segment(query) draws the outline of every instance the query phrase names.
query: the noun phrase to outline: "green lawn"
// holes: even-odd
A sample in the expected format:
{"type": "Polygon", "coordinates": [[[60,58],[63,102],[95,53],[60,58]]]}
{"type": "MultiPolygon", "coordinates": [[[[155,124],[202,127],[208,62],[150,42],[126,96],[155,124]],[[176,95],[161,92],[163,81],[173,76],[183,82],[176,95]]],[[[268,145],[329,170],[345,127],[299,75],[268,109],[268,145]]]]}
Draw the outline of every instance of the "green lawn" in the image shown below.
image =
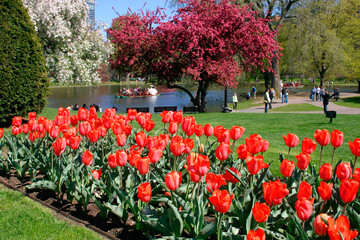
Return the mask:
{"type": "Polygon", "coordinates": [[[270,111],[275,112],[284,112],[308,111],[323,111],[323,108],[315,106],[314,105],[305,103],[306,104],[288,104],[281,107],[275,108],[274,108],[270,111]]]}
{"type": "Polygon", "coordinates": [[[41,239],[64,239],[68,240],[73,239],[97,239],[99,240],[104,238],[91,231],[83,227],[73,225],[67,222],[57,219],[52,212],[48,209],[26,197],[24,197],[21,193],[5,189],[0,185],[0,220],[1,230],[0,239],[9,240],[16,240],[20,239],[23,240],[30,239],[28,240],[41,239]]]}
{"type": "Polygon", "coordinates": [[[331,101],[334,103],[341,106],[353,108],[360,108],[360,96],[355,96],[357,97],[352,97],[341,99],[341,98],[337,101],[331,101]]]}
{"type": "MultiPolygon", "coordinates": [[[[239,110],[253,107],[258,106],[264,105],[263,104],[260,98],[257,99],[252,99],[239,102],[238,101],[237,108],[234,110],[239,110]]],[[[232,103],[231,103],[227,105],[229,106],[227,107],[233,108],[232,103]]]]}

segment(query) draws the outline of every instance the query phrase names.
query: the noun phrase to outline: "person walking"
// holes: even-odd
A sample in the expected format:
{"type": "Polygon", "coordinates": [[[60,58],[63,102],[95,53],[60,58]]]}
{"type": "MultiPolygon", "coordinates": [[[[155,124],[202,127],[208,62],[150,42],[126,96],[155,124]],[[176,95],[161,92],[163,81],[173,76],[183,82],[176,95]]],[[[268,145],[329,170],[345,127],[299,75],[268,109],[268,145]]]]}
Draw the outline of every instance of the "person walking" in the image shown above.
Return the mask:
{"type": "Polygon", "coordinates": [[[329,103],[330,98],[331,98],[335,95],[331,95],[331,97],[329,93],[326,89],[325,92],[323,96],[323,103],[324,113],[328,112],[327,111],[327,107],[329,103]]]}
{"type": "Polygon", "coordinates": [[[257,98],[256,97],[256,92],[257,90],[255,86],[253,86],[252,89],[251,93],[252,91],[253,94],[253,99],[257,98]]]}
{"type": "Polygon", "coordinates": [[[266,89],[264,96],[265,111],[266,114],[268,111],[268,107],[270,103],[269,90],[270,89],[266,89]]]}
{"type": "Polygon", "coordinates": [[[315,101],[316,90],[316,86],[314,86],[311,91],[311,97],[312,101],[315,101]]]}
{"type": "Polygon", "coordinates": [[[232,98],[233,102],[233,109],[236,110],[238,101],[237,95],[238,94],[234,93],[232,98]]]}
{"type": "Polygon", "coordinates": [[[282,103],[284,103],[285,99],[286,90],[284,86],[281,91],[282,99],[282,103]]]}
{"type": "Polygon", "coordinates": [[[288,90],[289,89],[285,88],[285,95],[284,102],[287,103],[288,103],[288,90]]]}

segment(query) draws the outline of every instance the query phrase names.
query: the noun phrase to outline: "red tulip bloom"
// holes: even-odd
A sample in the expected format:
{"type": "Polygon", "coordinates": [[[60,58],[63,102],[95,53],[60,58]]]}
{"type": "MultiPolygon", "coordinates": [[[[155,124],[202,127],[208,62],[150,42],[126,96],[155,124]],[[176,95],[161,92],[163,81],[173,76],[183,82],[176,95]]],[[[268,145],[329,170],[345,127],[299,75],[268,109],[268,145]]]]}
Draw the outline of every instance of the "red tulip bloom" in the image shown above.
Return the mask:
{"type": "Polygon", "coordinates": [[[327,183],[322,181],[321,183],[320,181],[320,185],[317,189],[320,196],[324,201],[326,201],[330,199],[332,195],[333,184],[331,183],[327,183]]]}
{"type": "Polygon", "coordinates": [[[211,137],[209,136],[213,135],[214,131],[214,128],[210,125],[212,124],[205,124],[204,127],[204,135],[208,137],[211,137]]]}
{"type": "Polygon", "coordinates": [[[341,181],[339,192],[340,192],[340,196],[343,202],[345,203],[349,203],[353,201],[354,201],[355,198],[359,188],[359,182],[353,179],[349,179],[351,180],[345,180],[341,181]]]}
{"type": "Polygon", "coordinates": [[[244,135],[245,129],[246,128],[239,126],[233,126],[231,130],[230,131],[230,135],[231,139],[235,141],[242,137],[243,133],[244,135]]]}
{"type": "Polygon", "coordinates": [[[289,148],[296,147],[298,145],[299,141],[299,139],[297,135],[295,134],[288,133],[287,136],[283,135],[283,140],[284,138],[285,143],[289,148]]]}
{"type": "Polygon", "coordinates": [[[22,117],[20,117],[14,116],[12,119],[12,125],[16,127],[20,127],[22,123],[22,117]]]}
{"type": "Polygon", "coordinates": [[[0,140],[3,136],[4,130],[1,128],[0,129],[0,140]]]}
{"type": "Polygon", "coordinates": [[[217,137],[219,143],[228,143],[229,145],[230,139],[230,131],[227,129],[222,129],[221,131],[220,129],[217,137]]]}
{"type": "Polygon", "coordinates": [[[219,126],[215,126],[214,129],[214,135],[218,140],[220,136],[224,130],[224,127],[220,125],[219,126]]]}
{"type": "Polygon", "coordinates": [[[312,194],[312,189],[311,185],[306,182],[307,181],[302,181],[300,184],[299,189],[297,194],[297,198],[299,199],[303,198],[307,199],[311,199],[310,198],[312,194]]]}
{"type": "Polygon", "coordinates": [[[112,126],[112,130],[114,134],[114,135],[118,135],[122,132],[125,125],[125,124],[124,120],[120,119],[120,120],[115,121],[112,126]]]}
{"type": "Polygon", "coordinates": [[[102,123],[106,129],[110,129],[113,123],[113,119],[109,117],[104,114],[102,116],[102,123]]]}
{"type": "Polygon", "coordinates": [[[195,135],[199,137],[201,137],[203,134],[204,133],[204,129],[202,125],[200,124],[199,124],[195,126],[195,135]]]}
{"type": "Polygon", "coordinates": [[[121,147],[125,145],[127,138],[125,134],[126,133],[121,133],[117,135],[116,134],[116,139],[117,145],[121,147]]]}
{"type": "Polygon", "coordinates": [[[206,175],[210,168],[210,162],[209,158],[205,155],[198,154],[194,152],[191,152],[187,157],[188,170],[202,177],[206,175]]]}
{"type": "Polygon", "coordinates": [[[360,139],[358,138],[356,138],[353,142],[349,141],[348,140],[348,144],[353,155],[357,157],[359,157],[360,155],[360,139]]]}
{"type": "Polygon", "coordinates": [[[177,111],[173,113],[173,120],[179,124],[182,122],[183,118],[183,114],[181,110],[179,111],[177,111]]]}
{"type": "Polygon", "coordinates": [[[247,140],[245,137],[245,140],[246,146],[248,150],[248,152],[254,155],[260,152],[261,148],[263,143],[261,141],[262,139],[260,135],[256,134],[251,134],[247,140]]]}
{"type": "Polygon", "coordinates": [[[153,120],[150,120],[146,121],[146,122],[144,126],[144,130],[148,132],[152,131],[155,126],[155,122],[153,120]]]}
{"type": "Polygon", "coordinates": [[[12,126],[12,134],[15,136],[21,133],[22,132],[22,128],[20,127],[12,126]]]}
{"type": "MultiPolygon", "coordinates": [[[[118,150],[118,152],[117,150],[115,154],[116,156],[116,164],[121,167],[125,166],[126,163],[128,159],[128,157],[127,153],[123,150],[118,150]]],[[[137,154],[138,158],[140,158],[140,154],[137,154]]],[[[137,160],[138,159],[135,159],[135,163],[137,160]]],[[[135,164],[131,166],[133,166],[136,164],[134,163],[135,164]]]]}
{"type": "Polygon", "coordinates": [[[161,114],[160,112],[160,116],[162,117],[162,122],[164,123],[168,123],[172,121],[173,119],[173,113],[172,111],[168,111],[164,110],[161,114]]]}
{"type": "Polygon", "coordinates": [[[69,144],[70,148],[74,150],[78,149],[81,141],[81,136],[73,136],[75,137],[70,137],[69,140],[69,144]]]}
{"type": "Polygon", "coordinates": [[[87,136],[91,129],[91,124],[87,121],[83,121],[85,122],[81,122],[78,127],[79,131],[79,134],[83,136],[87,136]]]}
{"type": "Polygon", "coordinates": [[[194,147],[194,139],[187,138],[183,140],[183,142],[185,147],[183,153],[187,154],[191,152],[194,147]]]}
{"type": "Polygon", "coordinates": [[[194,127],[195,123],[195,118],[192,116],[186,116],[182,121],[181,125],[182,129],[185,133],[191,130],[191,127],[194,127]]]}
{"type": "Polygon", "coordinates": [[[144,158],[139,158],[135,163],[135,165],[140,174],[143,175],[147,174],[149,170],[149,166],[150,160],[148,157],[142,157],[144,158]]]}
{"type": "Polygon", "coordinates": [[[84,164],[90,166],[88,165],[92,165],[93,161],[93,155],[90,151],[86,149],[82,156],[82,161],[84,164]]]}
{"type": "Polygon", "coordinates": [[[316,149],[316,145],[317,146],[315,141],[311,139],[307,138],[305,138],[302,142],[302,153],[306,154],[310,154],[316,149]]]}
{"type": "Polygon", "coordinates": [[[60,133],[60,129],[59,126],[55,125],[54,125],[50,128],[49,133],[50,137],[55,138],[57,138],[58,137],[60,133]]]}
{"type": "Polygon", "coordinates": [[[323,220],[324,218],[327,222],[330,217],[329,215],[323,213],[318,215],[317,215],[315,219],[314,224],[315,233],[319,236],[326,236],[328,231],[328,224],[326,224],[323,220]]]}
{"type": "Polygon", "coordinates": [[[309,200],[305,198],[300,198],[302,199],[297,200],[295,204],[296,213],[299,219],[303,221],[305,221],[309,219],[313,211],[313,205],[314,199],[310,200],[309,200]]]}
{"type": "Polygon", "coordinates": [[[271,206],[272,205],[280,205],[283,198],[289,194],[289,189],[288,191],[287,186],[285,183],[281,183],[280,180],[273,181],[265,182],[264,182],[262,186],[263,186],[264,198],[267,204],[271,206]]]}
{"type": "Polygon", "coordinates": [[[78,123],[79,122],[78,119],[77,115],[72,115],[70,118],[70,122],[72,126],[76,126],[78,123]]]}
{"type": "Polygon", "coordinates": [[[116,156],[116,154],[110,154],[108,157],[108,163],[109,167],[113,169],[113,168],[117,167],[116,156]]]}
{"type": "MultiPolygon", "coordinates": [[[[227,170],[225,170],[225,175],[224,173],[223,177],[227,182],[236,183],[240,181],[227,170]]],[[[240,177],[241,177],[241,175],[239,171],[235,168],[233,167],[228,168],[233,172],[240,177]]]]}
{"type": "Polygon", "coordinates": [[[344,135],[343,132],[340,131],[336,129],[331,132],[331,142],[330,142],[333,147],[336,148],[340,147],[343,143],[344,139],[344,135]]]}
{"type": "Polygon", "coordinates": [[[332,165],[330,163],[326,163],[321,166],[319,171],[319,175],[322,180],[327,181],[331,180],[332,176],[332,165]]]}
{"type": "Polygon", "coordinates": [[[137,114],[137,110],[135,109],[128,109],[128,119],[131,121],[135,119],[137,114]]]}
{"type": "Polygon", "coordinates": [[[241,144],[241,146],[240,144],[236,151],[240,160],[241,159],[243,160],[247,158],[248,153],[247,148],[245,144],[241,144]]]}
{"type": "Polygon", "coordinates": [[[152,188],[149,182],[144,182],[146,183],[142,183],[138,188],[138,192],[137,197],[143,202],[149,202],[151,198],[152,194],[152,188]]]}
{"type": "Polygon", "coordinates": [[[102,125],[98,127],[99,138],[100,137],[105,137],[107,133],[107,128],[102,125]]]}
{"type": "Polygon", "coordinates": [[[353,180],[354,179],[360,183],[360,168],[355,168],[353,174],[352,178],[353,176],[353,180]]]}
{"type": "Polygon", "coordinates": [[[305,153],[301,153],[298,155],[294,157],[297,159],[297,167],[301,170],[305,170],[308,166],[310,162],[310,155],[305,153]]]}
{"type": "MultiPolygon", "coordinates": [[[[28,124],[23,124],[21,128],[20,128],[24,134],[26,134],[30,131],[29,128],[28,124]]],[[[16,126],[15,128],[17,128],[16,126]]],[[[20,132],[21,134],[21,131],[20,132]]]]}
{"type": "Polygon", "coordinates": [[[322,130],[319,129],[315,131],[314,136],[315,139],[317,143],[321,146],[327,146],[329,143],[330,139],[330,135],[328,131],[329,130],[324,129],[322,130]]]}
{"type": "Polygon", "coordinates": [[[257,222],[262,223],[267,221],[268,217],[270,214],[270,207],[264,203],[261,204],[258,202],[257,201],[252,209],[252,213],[254,218],[257,222]]]}
{"type": "Polygon", "coordinates": [[[146,146],[147,137],[145,133],[142,131],[141,131],[137,133],[135,138],[136,142],[137,145],[142,148],[146,146]]]}
{"type": "Polygon", "coordinates": [[[340,181],[349,179],[352,173],[352,169],[351,168],[350,163],[341,162],[337,167],[336,171],[336,175],[337,177],[340,181]]]}
{"type": "Polygon", "coordinates": [[[69,136],[73,137],[76,136],[77,132],[77,128],[75,127],[71,127],[67,129],[67,134],[68,132],[69,136]]]}
{"type": "Polygon", "coordinates": [[[260,152],[266,152],[267,151],[269,147],[269,143],[268,140],[261,140],[261,143],[260,152]]]}
{"type": "Polygon", "coordinates": [[[77,116],[79,121],[86,121],[88,118],[88,113],[87,109],[81,107],[78,111],[77,116]]]}
{"type": "Polygon", "coordinates": [[[28,112],[28,116],[29,120],[36,120],[37,114],[36,112],[28,112]]]}
{"type": "Polygon", "coordinates": [[[254,230],[250,230],[247,235],[246,240],[265,240],[266,238],[265,232],[263,231],[264,230],[260,228],[255,231],[254,230]]]}
{"type": "Polygon", "coordinates": [[[281,164],[280,166],[281,174],[285,177],[290,177],[292,175],[293,171],[295,168],[295,163],[292,161],[290,161],[286,159],[284,159],[281,164]]]}
{"type": "Polygon", "coordinates": [[[171,134],[175,134],[177,132],[178,128],[178,123],[174,121],[173,121],[169,123],[169,133],[171,134]]]}
{"type": "Polygon", "coordinates": [[[212,194],[212,195],[213,196],[209,197],[209,201],[213,204],[216,211],[220,213],[226,213],[229,209],[231,205],[232,201],[233,197],[234,199],[234,194],[230,195],[227,190],[224,190],[222,191],[218,189],[216,189],[212,194]]]}
{"type": "Polygon", "coordinates": [[[180,137],[178,136],[176,136],[172,138],[170,145],[170,150],[174,156],[179,156],[184,152],[185,148],[184,140],[180,137]]]}
{"type": "Polygon", "coordinates": [[[215,154],[218,160],[222,161],[226,160],[232,151],[230,149],[230,144],[229,144],[222,142],[217,148],[215,154]]]}
{"type": "Polygon", "coordinates": [[[141,158],[140,153],[136,151],[133,151],[132,149],[128,155],[129,164],[132,166],[135,166],[136,161],[140,158],[141,158]]]}
{"type": "Polygon", "coordinates": [[[248,170],[251,175],[253,175],[257,174],[260,170],[264,168],[268,168],[270,166],[264,162],[264,159],[262,155],[259,155],[255,157],[250,155],[248,155],[246,159],[246,163],[248,170]]]}
{"type": "Polygon", "coordinates": [[[97,129],[94,128],[90,130],[88,134],[88,139],[91,140],[89,141],[93,143],[98,141],[99,137],[99,134],[97,129]]]}
{"type": "Polygon", "coordinates": [[[202,181],[203,176],[201,176],[192,171],[190,171],[188,165],[184,165],[184,168],[187,169],[190,176],[191,181],[195,183],[198,183],[201,179],[202,181]]]}
{"type": "Polygon", "coordinates": [[[163,150],[162,150],[158,148],[151,148],[149,151],[148,156],[150,160],[150,163],[154,164],[155,163],[159,161],[163,155],[163,150]]]}
{"type": "Polygon", "coordinates": [[[94,179],[95,179],[99,180],[102,174],[102,169],[101,168],[98,170],[94,170],[91,172],[94,179]]]}
{"type": "Polygon", "coordinates": [[[167,187],[170,191],[174,191],[175,190],[180,186],[182,178],[182,174],[181,172],[177,172],[173,171],[169,173],[168,173],[165,178],[165,183],[167,187]]]}
{"type": "Polygon", "coordinates": [[[355,239],[358,234],[357,230],[351,231],[350,230],[350,223],[348,219],[345,215],[342,215],[336,219],[336,224],[335,226],[335,221],[331,216],[328,220],[328,233],[330,240],[351,240],[355,239]]]}
{"type": "Polygon", "coordinates": [[[130,125],[125,125],[123,131],[124,129],[124,131],[126,135],[126,136],[130,136],[132,131],[132,126],[130,125]]]}
{"type": "Polygon", "coordinates": [[[217,175],[213,173],[208,173],[206,176],[207,190],[210,192],[220,188],[223,185],[227,185],[227,183],[224,178],[223,175],[217,175]]]}
{"type": "Polygon", "coordinates": [[[64,138],[57,138],[55,142],[53,143],[52,144],[52,145],[54,149],[54,153],[58,156],[64,152],[65,151],[66,143],[66,139],[64,138]]]}
{"type": "Polygon", "coordinates": [[[29,119],[28,124],[30,131],[36,131],[37,123],[37,121],[35,120],[30,120],[29,119]]]}

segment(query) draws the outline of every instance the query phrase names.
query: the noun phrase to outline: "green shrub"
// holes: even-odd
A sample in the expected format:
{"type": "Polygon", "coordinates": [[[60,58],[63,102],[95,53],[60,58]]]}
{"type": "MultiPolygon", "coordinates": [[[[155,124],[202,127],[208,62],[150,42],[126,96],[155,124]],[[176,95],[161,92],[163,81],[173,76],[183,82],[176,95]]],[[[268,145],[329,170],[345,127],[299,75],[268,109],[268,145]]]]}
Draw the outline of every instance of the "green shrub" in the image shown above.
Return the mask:
{"type": "Polygon", "coordinates": [[[5,125],[11,120],[13,116],[23,116],[29,111],[40,112],[46,104],[46,97],[48,93],[49,82],[47,77],[47,73],[40,43],[26,8],[22,4],[21,0],[0,0],[0,7],[0,66],[0,124],[5,125]]]}

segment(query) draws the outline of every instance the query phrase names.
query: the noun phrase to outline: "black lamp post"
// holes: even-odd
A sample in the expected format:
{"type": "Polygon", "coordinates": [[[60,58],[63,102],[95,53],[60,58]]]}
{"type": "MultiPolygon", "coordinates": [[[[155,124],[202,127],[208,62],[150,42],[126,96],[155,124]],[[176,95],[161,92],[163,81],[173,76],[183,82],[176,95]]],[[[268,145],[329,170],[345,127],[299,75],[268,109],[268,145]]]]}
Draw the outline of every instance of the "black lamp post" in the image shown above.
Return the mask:
{"type": "Polygon", "coordinates": [[[222,112],[224,113],[228,113],[232,111],[232,109],[228,108],[227,105],[227,85],[225,86],[224,95],[224,103],[222,112]]]}

